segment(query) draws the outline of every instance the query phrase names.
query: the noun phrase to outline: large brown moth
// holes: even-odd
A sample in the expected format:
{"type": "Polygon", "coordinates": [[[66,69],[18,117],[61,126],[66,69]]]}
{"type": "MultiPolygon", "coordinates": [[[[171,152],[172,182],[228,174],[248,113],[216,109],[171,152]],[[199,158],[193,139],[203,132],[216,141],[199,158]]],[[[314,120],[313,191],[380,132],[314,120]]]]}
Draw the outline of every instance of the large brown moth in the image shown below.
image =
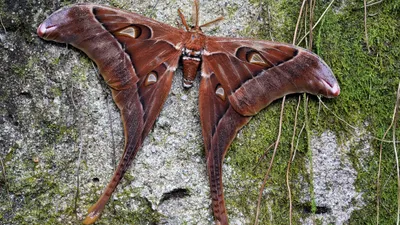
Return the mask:
{"type": "Polygon", "coordinates": [[[249,122],[250,118],[275,100],[288,94],[305,92],[328,97],[338,96],[340,91],[338,83],[329,67],[316,55],[302,48],[291,45],[267,41],[236,38],[212,37],[204,35],[201,28],[221,19],[199,26],[198,11],[198,1],[195,0],[195,26],[189,27],[182,13],[178,10],[183,25],[186,30],[175,28],[168,25],[137,14],[106,6],[89,4],[78,4],[61,9],[54,13],[38,27],[37,34],[43,39],[70,44],[86,53],[96,64],[106,83],[111,89],[114,101],[120,110],[124,128],[125,142],[124,152],[112,178],[97,202],[90,208],[84,224],[91,224],[97,220],[113,192],[127,170],[136,154],[153,125],[168,95],[174,74],[180,61],[183,65],[183,86],[190,89],[199,71],[201,78],[199,96],[200,119],[206,154],[212,204],[216,225],[228,225],[228,218],[224,200],[222,178],[222,163],[227,150],[239,129],[249,122]]]}

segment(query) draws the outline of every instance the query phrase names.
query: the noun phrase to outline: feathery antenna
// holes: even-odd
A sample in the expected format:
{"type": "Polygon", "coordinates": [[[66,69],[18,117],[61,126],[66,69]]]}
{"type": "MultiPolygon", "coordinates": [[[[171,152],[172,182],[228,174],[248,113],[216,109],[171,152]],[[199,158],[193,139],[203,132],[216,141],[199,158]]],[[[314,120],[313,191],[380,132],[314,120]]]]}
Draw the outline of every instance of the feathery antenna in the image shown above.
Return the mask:
{"type": "MultiPolygon", "coordinates": [[[[194,29],[197,31],[201,31],[202,26],[203,27],[207,27],[224,19],[223,15],[211,21],[199,26],[199,0],[194,0],[194,4],[192,17],[195,23],[194,29]]],[[[186,19],[181,10],[182,9],[178,9],[178,13],[182,22],[182,23],[185,27],[187,31],[190,31],[191,29],[187,23],[186,19]]]]}

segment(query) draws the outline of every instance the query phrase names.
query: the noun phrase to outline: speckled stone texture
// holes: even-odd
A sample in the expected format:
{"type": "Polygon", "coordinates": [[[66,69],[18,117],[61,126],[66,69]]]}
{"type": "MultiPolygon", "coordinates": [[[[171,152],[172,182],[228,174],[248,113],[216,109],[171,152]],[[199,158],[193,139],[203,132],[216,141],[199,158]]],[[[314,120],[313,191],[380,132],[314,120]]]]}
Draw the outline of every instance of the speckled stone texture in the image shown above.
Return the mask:
{"type": "MultiPolygon", "coordinates": [[[[86,214],[87,208],[96,201],[110,178],[122,152],[123,134],[119,113],[110,96],[110,92],[93,64],[82,52],[69,46],[41,40],[36,36],[36,28],[46,17],[59,8],[73,2],[27,0],[23,1],[1,0],[0,5],[0,149],[0,224],[79,224],[86,214]]],[[[98,224],[213,224],[206,166],[197,105],[198,97],[198,80],[190,90],[182,89],[182,73],[179,68],[175,76],[170,94],[160,115],[134,162],[108,204],[98,224]]],[[[312,144],[314,188],[317,205],[331,208],[331,212],[320,216],[325,225],[331,223],[342,224],[350,217],[355,202],[362,206],[361,194],[354,190],[355,171],[338,146],[334,134],[328,132],[312,138],[312,144]]],[[[238,37],[241,32],[255,33],[264,22],[259,19],[260,5],[247,1],[212,0],[201,1],[200,16],[203,23],[224,15],[225,21],[204,30],[208,34],[221,36],[238,37]]],[[[179,19],[176,9],[181,8],[189,19],[192,11],[192,1],[153,1],[92,1],[101,4],[110,4],[143,14],[172,25],[179,19]]],[[[227,205],[231,224],[251,224],[255,213],[243,212],[239,206],[227,205]]],[[[231,178],[236,172],[229,165],[224,165],[224,183],[231,187],[236,185],[231,178]]],[[[243,182],[253,183],[258,188],[261,181],[249,180],[243,182]]],[[[305,184],[305,202],[310,191],[305,184]]],[[[245,195],[247,191],[230,189],[229,192],[237,191],[245,195]]],[[[306,216],[302,221],[307,224],[309,220],[306,216]]]]}

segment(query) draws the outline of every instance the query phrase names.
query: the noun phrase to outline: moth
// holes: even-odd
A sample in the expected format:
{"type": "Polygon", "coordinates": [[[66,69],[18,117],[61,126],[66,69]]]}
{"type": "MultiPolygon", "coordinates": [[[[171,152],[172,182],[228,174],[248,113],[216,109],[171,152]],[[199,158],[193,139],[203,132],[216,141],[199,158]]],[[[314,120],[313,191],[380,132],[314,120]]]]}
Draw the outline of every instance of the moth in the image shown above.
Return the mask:
{"type": "Polygon", "coordinates": [[[89,210],[83,224],[92,224],[98,219],[113,192],[127,170],[159,114],[170,90],[173,76],[181,62],[183,69],[183,85],[186,89],[191,87],[198,73],[200,77],[199,105],[202,133],[207,160],[207,168],[215,223],[219,225],[228,225],[228,218],[224,200],[222,177],[222,164],[228,148],[239,130],[256,114],[275,100],[288,94],[305,92],[326,97],[334,97],[339,95],[340,89],[338,83],[331,70],[321,58],[311,52],[293,45],[260,40],[206,36],[201,29],[222,19],[222,17],[200,26],[199,21],[199,2],[195,0],[195,26],[189,26],[182,12],[178,10],[184,29],[179,29],[138,14],[106,6],[90,4],[78,4],[60,9],[47,18],[37,29],[38,36],[44,39],[69,44],[83,51],[95,62],[106,83],[110,87],[114,101],[120,111],[123,124],[125,141],[124,152],[112,178],[99,199],[89,210]]]}

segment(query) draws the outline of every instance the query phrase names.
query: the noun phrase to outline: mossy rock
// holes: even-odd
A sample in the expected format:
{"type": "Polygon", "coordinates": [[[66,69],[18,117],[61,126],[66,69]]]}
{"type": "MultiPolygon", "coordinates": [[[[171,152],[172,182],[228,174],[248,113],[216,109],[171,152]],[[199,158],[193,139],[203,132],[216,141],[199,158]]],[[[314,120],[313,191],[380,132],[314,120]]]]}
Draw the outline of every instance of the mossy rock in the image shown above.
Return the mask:
{"type": "MultiPolygon", "coordinates": [[[[377,222],[377,181],[381,144],[382,148],[381,160],[379,224],[395,224],[397,212],[397,189],[396,166],[391,132],[382,143],[381,139],[390,125],[395,104],[400,68],[400,3],[396,1],[383,1],[367,7],[368,44],[365,37],[363,1],[335,1],[314,30],[312,50],[322,57],[334,72],[341,86],[341,95],[334,99],[322,99],[323,105],[316,96],[302,95],[297,120],[295,117],[299,94],[286,97],[280,142],[266,186],[263,192],[259,220],[261,224],[289,224],[289,203],[286,175],[290,155],[295,119],[297,123],[294,141],[296,151],[290,169],[289,177],[293,207],[293,224],[372,224],[377,222]]],[[[0,0],[0,72],[0,224],[79,224],[84,217],[89,206],[94,203],[110,178],[123,146],[123,134],[118,111],[112,100],[109,90],[91,62],[82,52],[69,46],[40,40],[36,35],[36,27],[52,12],[76,1],[18,1],[0,0]]],[[[198,81],[193,89],[186,92],[181,86],[181,72],[177,72],[169,98],[161,114],[134,163],[117,190],[98,224],[213,224],[197,104],[198,81]]],[[[260,187],[268,167],[273,151],[267,148],[276,141],[282,100],[278,100],[257,115],[239,133],[228,152],[224,166],[225,196],[231,224],[253,224],[260,187]]],[[[223,22],[204,31],[212,35],[237,37],[242,36],[291,43],[301,5],[300,1],[285,0],[281,1],[206,1],[201,8],[201,19],[209,21],[221,15],[227,17],[223,22]]],[[[187,14],[191,13],[192,1],[160,1],[156,3],[123,1],[99,1],[95,3],[108,4],[143,14],[172,25],[178,17],[176,11],[179,7],[187,14]]],[[[315,7],[314,22],[318,19],[331,2],[318,0],[315,7]]],[[[303,36],[310,26],[301,19],[299,37],[303,36]]],[[[306,47],[310,40],[306,38],[298,45],[306,47]]]]}

